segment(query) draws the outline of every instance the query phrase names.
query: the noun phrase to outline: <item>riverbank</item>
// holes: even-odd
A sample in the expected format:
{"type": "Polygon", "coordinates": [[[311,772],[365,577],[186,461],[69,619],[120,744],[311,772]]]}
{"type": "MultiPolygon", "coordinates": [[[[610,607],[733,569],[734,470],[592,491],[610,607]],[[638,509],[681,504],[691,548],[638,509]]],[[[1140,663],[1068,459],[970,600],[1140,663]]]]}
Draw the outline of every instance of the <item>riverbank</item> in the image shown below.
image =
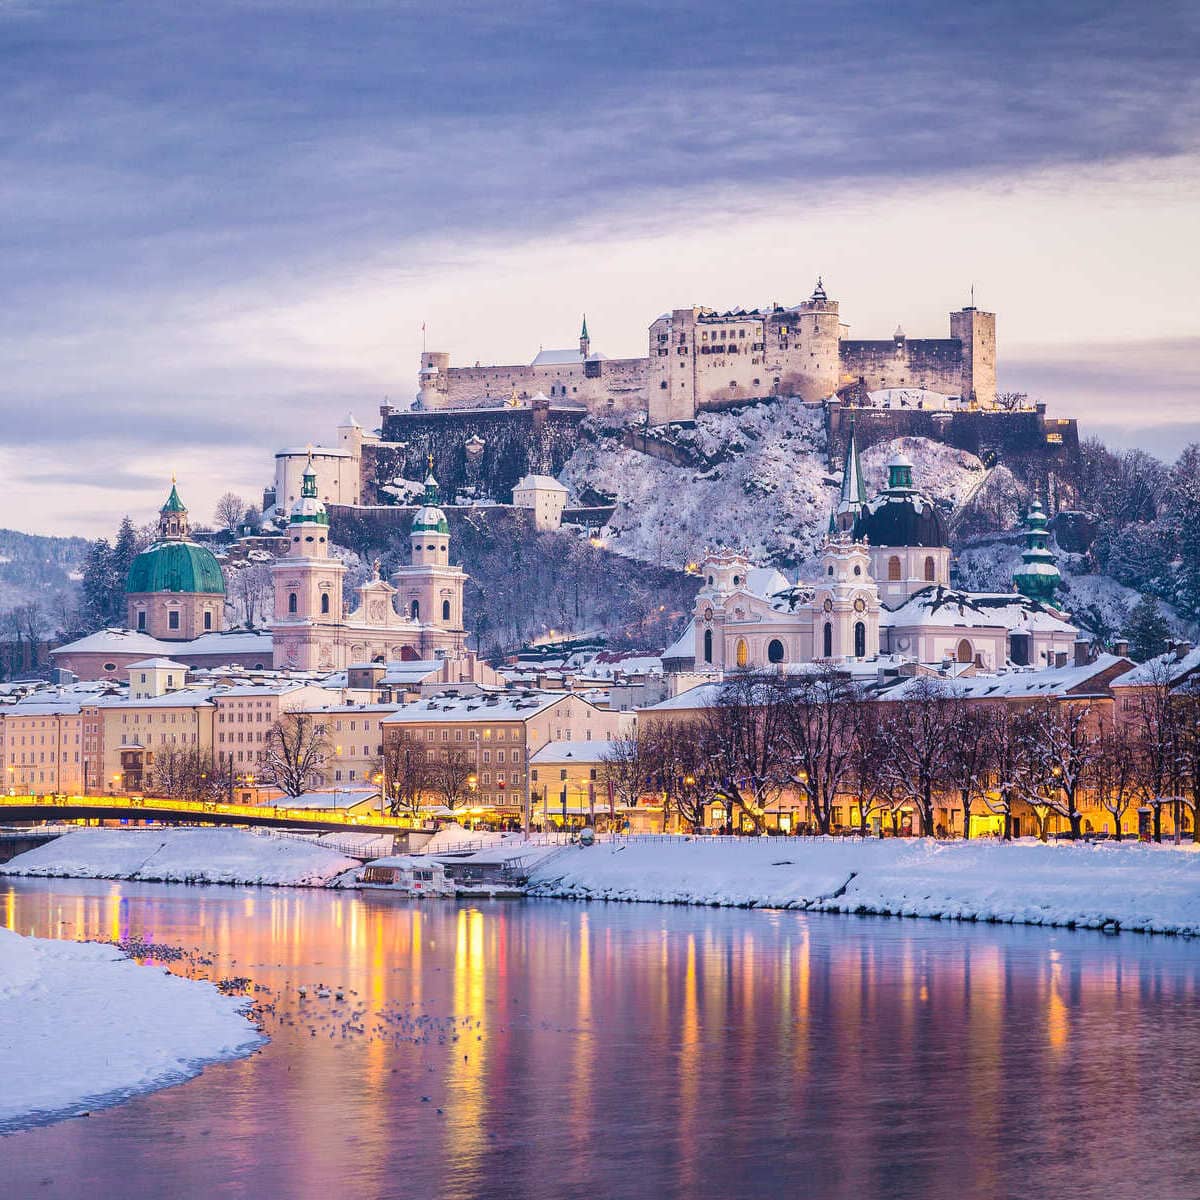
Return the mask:
{"type": "Polygon", "coordinates": [[[691,840],[637,840],[566,849],[531,871],[529,894],[556,898],[801,909],[819,911],[1200,935],[1200,854],[1192,847],[1153,846],[1133,843],[1089,845],[983,842],[942,843],[924,840],[697,839],[691,840]]]}
{"type": "Polygon", "coordinates": [[[153,882],[325,887],[361,864],[314,842],[261,836],[237,828],[80,828],[0,865],[0,874],[52,877],[89,878],[153,882]]]}
{"type": "Polygon", "coordinates": [[[223,995],[213,984],[185,979],[150,966],[140,966],[114,946],[23,937],[0,928],[0,1133],[90,1111],[194,1077],[206,1064],[246,1055],[266,1040],[246,1017],[247,999],[223,995]]]}

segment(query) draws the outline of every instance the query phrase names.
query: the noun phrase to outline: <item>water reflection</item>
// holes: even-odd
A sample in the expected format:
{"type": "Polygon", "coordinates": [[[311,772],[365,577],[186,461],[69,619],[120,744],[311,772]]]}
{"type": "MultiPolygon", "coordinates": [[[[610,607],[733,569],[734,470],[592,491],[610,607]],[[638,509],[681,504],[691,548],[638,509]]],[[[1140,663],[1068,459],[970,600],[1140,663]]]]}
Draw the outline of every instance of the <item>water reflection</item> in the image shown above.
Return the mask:
{"type": "Polygon", "coordinates": [[[1160,939],[882,920],[614,905],[401,903],[384,897],[277,890],[171,888],[72,881],[15,881],[0,892],[5,927],[43,936],[98,938],[186,948],[190,957],[163,965],[201,978],[248,978],[272,1042],[260,1056],[207,1070],[198,1080],[80,1120],[0,1139],[0,1165],[8,1195],[171,1196],[403,1197],[738,1196],[902,1197],[1152,1195],[1163,1200],[1200,1195],[1200,1172],[1178,1131],[1200,1080],[1189,1046],[1199,1031],[1197,957],[1190,943],[1160,939]],[[345,988],[345,1002],[298,998],[297,986],[345,988]]]}

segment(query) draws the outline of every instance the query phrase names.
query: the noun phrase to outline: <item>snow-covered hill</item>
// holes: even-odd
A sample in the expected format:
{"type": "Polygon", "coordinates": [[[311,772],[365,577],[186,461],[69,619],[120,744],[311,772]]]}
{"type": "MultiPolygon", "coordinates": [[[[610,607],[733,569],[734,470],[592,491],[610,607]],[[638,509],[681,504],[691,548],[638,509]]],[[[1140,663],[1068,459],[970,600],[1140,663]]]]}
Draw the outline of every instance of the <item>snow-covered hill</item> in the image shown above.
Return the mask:
{"type": "MultiPolygon", "coordinates": [[[[611,522],[610,548],[628,556],[661,565],[681,567],[696,559],[706,547],[731,546],[746,550],[753,559],[788,569],[810,558],[826,530],[841,476],[828,470],[823,416],[797,400],[786,399],[736,410],[699,415],[695,428],[672,435],[677,448],[696,459],[696,466],[677,466],[623,446],[615,435],[579,447],[559,476],[576,494],[587,488],[617,497],[617,508],[611,522]]],[[[913,459],[915,478],[922,489],[951,507],[968,495],[987,473],[975,455],[924,439],[903,438],[873,446],[862,456],[868,489],[873,491],[884,482],[886,461],[900,448],[913,459]]]]}

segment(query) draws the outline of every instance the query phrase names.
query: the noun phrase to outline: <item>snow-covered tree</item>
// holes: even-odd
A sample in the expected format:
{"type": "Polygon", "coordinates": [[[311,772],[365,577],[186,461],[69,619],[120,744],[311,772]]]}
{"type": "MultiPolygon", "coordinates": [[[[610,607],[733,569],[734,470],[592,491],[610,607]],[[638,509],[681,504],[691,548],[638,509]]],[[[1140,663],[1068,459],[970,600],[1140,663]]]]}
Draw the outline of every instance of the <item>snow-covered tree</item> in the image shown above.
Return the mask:
{"type": "Polygon", "coordinates": [[[1129,642],[1131,656],[1138,662],[1145,662],[1164,653],[1170,631],[1157,602],[1152,596],[1144,594],[1131,611],[1125,625],[1124,633],[1129,642]]]}
{"type": "Polygon", "coordinates": [[[324,724],[318,722],[309,714],[283,713],[267,732],[263,754],[258,770],[261,778],[277,787],[289,797],[300,796],[322,782],[324,767],[330,756],[331,748],[324,724]]]}

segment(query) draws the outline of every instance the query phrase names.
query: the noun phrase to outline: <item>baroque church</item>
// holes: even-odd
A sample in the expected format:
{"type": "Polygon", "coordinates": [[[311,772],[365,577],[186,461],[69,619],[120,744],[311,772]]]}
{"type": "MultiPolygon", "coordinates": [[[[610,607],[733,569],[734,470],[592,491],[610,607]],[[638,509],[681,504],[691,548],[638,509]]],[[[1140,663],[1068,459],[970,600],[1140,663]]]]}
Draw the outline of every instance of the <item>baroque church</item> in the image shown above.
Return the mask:
{"type": "Polygon", "coordinates": [[[225,578],[213,551],[191,539],[187,511],[174,484],[160,512],[158,538],[133,561],[125,584],[127,627],[99,631],[51,651],[56,665],[84,679],[121,678],[132,663],[157,656],[192,667],[241,666],[335,672],[360,663],[416,660],[442,663],[448,681],[465,682],[473,679],[479,664],[467,649],[462,607],[466,574],[450,561],[450,532],[430,463],[422,501],[410,528],[411,561],[385,581],[377,573],[357,589],[357,601],[347,613],[342,597],[346,565],[330,552],[328,513],[318,495],[316,475],[310,460],[303,475],[300,493],[288,512],[286,552],[271,565],[275,604],[270,631],[225,630],[225,578]]]}
{"type": "Polygon", "coordinates": [[[816,662],[867,663],[884,659],[989,672],[1016,667],[1045,667],[1070,662],[1079,630],[1052,603],[1060,579],[1049,548],[1045,514],[1035,501],[1028,516],[1022,567],[1015,573],[1013,592],[971,593],[951,587],[949,534],[945,518],[934,502],[913,484],[913,463],[901,453],[889,460],[887,483],[875,497],[868,499],[852,430],[839,499],[819,554],[817,578],[792,584],[778,570],[755,568],[743,554],[728,550],[707,554],[700,567],[705,580],[697,596],[692,625],[666,657],[675,661],[692,656],[695,670],[767,669],[816,662]]]}

